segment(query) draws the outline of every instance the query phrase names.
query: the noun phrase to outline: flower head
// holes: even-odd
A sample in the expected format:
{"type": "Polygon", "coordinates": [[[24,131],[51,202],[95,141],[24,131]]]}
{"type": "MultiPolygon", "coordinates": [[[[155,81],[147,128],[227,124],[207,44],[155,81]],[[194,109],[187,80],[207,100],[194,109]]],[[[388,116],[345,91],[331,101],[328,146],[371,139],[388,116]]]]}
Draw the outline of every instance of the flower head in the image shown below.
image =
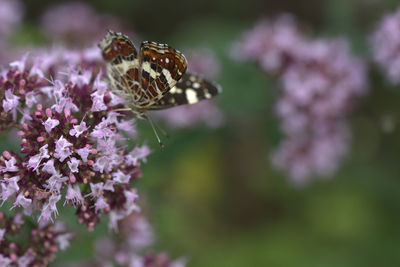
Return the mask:
{"type": "MultiPolygon", "coordinates": [[[[55,80],[52,84],[35,82],[32,91],[36,93],[41,101],[30,109],[29,118],[21,124],[15,123],[20,129],[19,135],[22,139],[21,148],[22,155],[18,157],[15,153],[4,152],[0,160],[0,171],[3,178],[0,180],[1,192],[0,199],[4,201],[15,198],[14,207],[22,207],[26,214],[34,212],[40,207],[39,220],[42,224],[54,219],[58,213],[56,205],[62,198],[64,203],[76,207],[80,223],[85,223],[91,231],[98,222],[101,213],[117,214],[113,218],[122,219],[134,210],[138,210],[136,203],[137,196],[131,184],[140,173],[140,161],[144,161],[150,150],[145,146],[141,147],[137,146],[133,151],[126,151],[121,133],[125,129],[132,133],[132,126],[128,118],[111,110],[121,103],[112,103],[108,85],[101,81],[103,72],[97,72],[101,67],[92,66],[83,71],[72,70],[65,81],[55,80]],[[91,95],[96,95],[105,106],[101,110],[92,108],[97,105],[91,95]]],[[[39,76],[30,77],[24,60],[10,68],[9,73],[17,72],[17,77],[21,76],[20,71],[24,72],[31,81],[41,80],[39,76]]],[[[20,105],[30,108],[24,104],[25,98],[17,89],[12,91],[18,93],[20,105]]],[[[4,96],[5,101],[17,99],[8,94],[4,96]]],[[[8,84],[3,82],[0,92],[8,84]]],[[[50,73],[45,68],[42,73],[50,73]]],[[[24,87],[29,82],[22,83],[24,87]]]]}
{"type": "Polygon", "coordinates": [[[17,214],[13,216],[7,216],[2,212],[0,212],[0,266],[47,266],[55,259],[55,255],[59,249],[65,249],[69,246],[69,241],[73,236],[62,228],[52,225],[34,226],[34,227],[25,225],[21,214],[17,214]],[[25,241],[20,243],[14,241],[19,239],[25,241]]]}
{"type": "Polygon", "coordinates": [[[385,72],[391,83],[396,84],[400,84],[400,53],[398,52],[400,47],[400,30],[399,26],[400,22],[400,9],[397,9],[394,13],[388,14],[379,22],[375,29],[370,38],[370,42],[372,47],[372,51],[374,60],[378,63],[385,72]]]}
{"type": "Polygon", "coordinates": [[[309,39],[299,31],[294,19],[287,16],[283,16],[274,21],[262,21],[251,30],[243,34],[242,40],[237,43],[234,51],[245,59],[256,62],[267,74],[277,75],[281,90],[280,96],[275,107],[276,113],[281,121],[282,131],[285,135],[285,139],[272,156],[274,165],[287,171],[292,179],[298,183],[303,182],[313,175],[327,176],[333,174],[347,151],[350,133],[345,125],[346,116],[354,107],[358,99],[368,92],[365,63],[351,54],[347,41],[343,39],[309,39]]]}

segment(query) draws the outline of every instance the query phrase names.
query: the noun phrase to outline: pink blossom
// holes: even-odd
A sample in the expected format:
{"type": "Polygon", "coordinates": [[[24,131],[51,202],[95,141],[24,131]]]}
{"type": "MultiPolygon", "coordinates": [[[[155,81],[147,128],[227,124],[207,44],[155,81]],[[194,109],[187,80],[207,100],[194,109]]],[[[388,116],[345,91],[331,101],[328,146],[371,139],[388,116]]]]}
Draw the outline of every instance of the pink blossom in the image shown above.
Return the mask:
{"type": "Polygon", "coordinates": [[[143,160],[141,161],[146,162],[146,158],[151,152],[150,148],[146,146],[138,147],[137,145],[126,157],[126,161],[127,159],[128,164],[135,165],[136,165],[138,160],[143,160]]]}
{"type": "Polygon", "coordinates": [[[73,174],[74,173],[75,173],[79,171],[79,169],[78,169],[80,161],[74,157],[73,157],[67,162],[68,166],[73,174]]]}
{"type": "Polygon", "coordinates": [[[400,45],[400,37],[399,39],[400,31],[399,27],[400,19],[400,9],[398,8],[395,12],[385,15],[377,25],[375,29],[370,38],[370,41],[372,48],[373,57],[374,59],[384,71],[391,83],[396,84],[400,84],[400,55],[399,51],[400,45]]]}
{"type": "Polygon", "coordinates": [[[58,215],[58,211],[56,206],[57,202],[61,199],[61,195],[59,194],[52,194],[49,199],[48,202],[46,202],[42,209],[42,212],[39,218],[39,220],[43,225],[43,223],[47,223],[51,218],[53,213],[56,215],[58,215]]]}
{"type": "Polygon", "coordinates": [[[103,197],[100,197],[96,200],[95,205],[95,212],[98,212],[100,210],[104,210],[108,208],[109,208],[109,204],[105,201],[103,197]]]}
{"type": "Polygon", "coordinates": [[[19,188],[18,182],[20,179],[20,177],[18,176],[13,176],[15,177],[7,178],[3,178],[3,182],[1,184],[1,198],[3,201],[7,200],[10,196],[19,191],[20,186],[19,188]]]}
{"type": "Polygon", "coordinates": [[[129,183],[130,177],[131,176],[127,175],[119,170],[118,171],[113,173],[112,176],[113,174],[113,180],[117,183],[129,183]]]}
{"type": "Polygon", "coordinates": [[[87,147],[82,147],[84,148],[76,149],[75,151],[81,158],[84,161],[82,162],[87,162],[88,155],[90,154],[91,150],[91,149],[87,147]]]}
{"type": "Polygon", "coordinates": [[[44,122],[43,123],[43,124],[47,132],[50,133],[50,131],[54,128],[59,125],[59,121],[55,119],[51,119],[50,117],[44,122]]]}
{"type": "Polygon", "coordinates": [[[74,206],[81,205],[84,201],[83,197],[81,193],[80,189],[78,185],[69,185],[67,191],[66,197],[65,198],[67,203],[67,201],[71,202],[74,206]]]}
{"type": "Polygon", "coordinates": [[[17,198],[13,205],[13,209],[14,208],[18,206],[21,206],[26,209],[27,208],[31,205],[32,201],[32,200],[25,197],[24,196],[22,193],[20,193],[17,198]]]}
{"type": "Polygon", "coordinates": [[[11,89],[9,89],[5,91],[5,98],[3,101],[3,109],[7,112],[8,112],[15,109],[19,104],[19,99],[21,98],[13,94],[11,89]]]}
{"type": "Polygon", "coordinates": [[[354,107],[358,99],[368,92],[367,76],[365,63],[351,53],[349,43],[344,39],[310,39],[298,30],[299,28],[292,17],[285,16],[269,21],[265,20],[256,25],[253,29],[243,34],[242,39],[235,46],[236,52],[242,52],[240,59],[254,61],[268,74],[277,76],[281,91],[275,107],[276,113],[281,121],[281,129],[285,136],[281,144],[271,157],[274,165],[288,172],[289,176],[297,183],[305,183],[312,175],[328,176],[334,173],[348,150],[348,142],[350,134],[346,129],[346,117],[354,107]]]}
{"type": "Polygon", "coordinates": [[[57,172],[54,165],[54,159],[51,159],[47,161],[43,165],[42,171],[53,175],[57,173],[57,172]]]}
{"type": "Polygon", "coordinates": [[[4,172],[17,172],[19,170],[17,166],[16,165],[17,161],[16,161],[15,157],[11,157],[10,160],[5,160],[5,166],[6,164],[5,168],[2,168],[1,171],[4,172]]]}
{"type": "Polygon", "coordinates": [[[62,162],[68,157],[71,155],[70,146],[71,148],[72,144],[66,140],[62,135],[57,141],[56,143],[56,147],[54,157],[59,159],[62,162]]]}

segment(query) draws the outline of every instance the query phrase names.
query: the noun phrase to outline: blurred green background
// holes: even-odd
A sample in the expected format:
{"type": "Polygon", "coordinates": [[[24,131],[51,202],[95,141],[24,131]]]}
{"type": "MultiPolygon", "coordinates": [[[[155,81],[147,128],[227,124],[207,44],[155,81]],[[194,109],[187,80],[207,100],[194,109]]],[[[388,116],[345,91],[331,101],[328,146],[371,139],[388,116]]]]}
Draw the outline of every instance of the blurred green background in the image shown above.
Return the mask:
{"type": "MultiPolygon", "coordinates": [[[[302,187],[295,186],[287,176],[271,167],[269,156],[282,137],[272,108],[280,90],[273,78],[267,76],[253,64],[234,61],[229,56],[230,45],[262,17],[273,17],[284,12],[292,13],[314,36],[349,37],[354,54],[370,59],[367,39],[377,21],[386,13],[394,11],[400,1],[356,0],[321,0],[299,1],[291,0],[269,1],[253,0],[241,1],[219,0],[187,1],[182,0],[154,1],[93,0],[88,2],[100,13],[112,15],[122,19],[143,39],[168,43],[182,50],[198,47],[207,47],[214,51],[221,64],[221,73],[216,79],[225,89],[216,102],[227,118],[224,125],[216,130],[203,126],[168,131],[171,136],[163,152],[159,148],[147,123],[139,121],[140,140],[148,142],[153,151],[143,169],[144,176],[137,182],[144,211],[155,229],[157,240],[155,250],[166,250],[173,257],[185,256],[189,259],[188,266],[322,266],[400,266],[400,143],[398,121],[400,114],[400,89],[388,85],[378,68],[372,64],[369,71],[370,92],[352,114],[350,119],[353,136],[351,150],[337,173],[329,179],[315,179],[302,187]],[[394,125],[393,131],[384,132],[383,123],[389,119],[394,125]]],[[[92,257],[92,241],[107,232],[104,220],[94,233],[87,233],[83,226],[78,226],[71,210],[71,215],[62,214],[80,234],[70,248],[62,253],[54,265],[67,261],[71,262],[92,257]]],[[[23,44],[43,41],[37,26],[42,11],[57,1],[26,1],[24,3],[26,12],[25,23],[14,38],[16,43],[23,44]]],[[[1,146],[10,147],[4,141],[1,146]]]]}

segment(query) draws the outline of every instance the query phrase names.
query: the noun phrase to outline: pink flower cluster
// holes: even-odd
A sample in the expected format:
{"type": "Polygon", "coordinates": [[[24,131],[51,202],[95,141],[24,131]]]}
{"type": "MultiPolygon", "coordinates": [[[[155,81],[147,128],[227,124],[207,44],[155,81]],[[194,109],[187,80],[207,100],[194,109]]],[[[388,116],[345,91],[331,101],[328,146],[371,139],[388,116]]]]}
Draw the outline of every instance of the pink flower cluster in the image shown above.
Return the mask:
{"type": "MultiPolygon", "coordinates": [[[[93,230],[100,219],[100,213],[109,214],[109,226],[116,229],[117,222],[139,208],[136,203],[137,193],[130,185],[140,174],[140,162],[145,160],[150,151],[147,146],[137,147],[130,151],[125,150],[123,133],[132,136],[136,135],[133,121],[128,119],[122,114],[112,111],[120,106],[124,100],[110,92],[107,85],[102,78],[101,66],[90,66],[85,69],[80,67],[72,68],[66,75],[64,80],[47,81],[46,75],[50,69],[40,69],[42,58],[28,65],[25,59],[11,64],[9,69],[3,73],[0,92],[4,118],[13,117],[13,126],[21,130],[17,133],[21,138],[21,154],[5,151],[0,158],[0,200],[13,202],[13,207],[22,207],[25,214],[32,215],[39,211],[39,223],[44,224],[58,216],[57,202],[75,206],[79,222],[87,225],[89,230],[93,230]]],[[[7,119],[2,121],[2,130],[10,126],[7,119]]]]}
{"type": "Polygon", "coordinates": [[[72,2],[64,3],[55,5],[49,8],[42,14],[41,23],[41,27],[46,36],[58,42],[63,41],[63,43],[70,44],[75,46],[80,45],[90,45],[102,38],[106,29],[113,29],[117,31],[124,31],[124,27],[122,22],[116,18],[108,15],[99,14],[92,6],[80,1],[74,1],[72,2]],[[70,18],[73,13],[73,19],[70,18]]]}
{"type": "Polygon", "coordinates": [[[370,41],[372,48],[373,57],[376,62],[380,65],[385,72],[389,79],[392,84],[400,84],[400,52],[399,54],[400,46],[400,8],[393,13],[387,15],[380,21],[375,30],[371,36],[370,41]]]}
{"type": "Polygon", "coordinates": [[[0,38],[11,34],[20,23],[23,17],[23,11],[22,6],[20,2],[16,0],[1,0],[0,3],[0,38]]]}
{"type": "Polygon", "coordinates": [[[151,267],[155,266],[166,267],[181,267],[185,266],[186,260],[182,258],[177,260],[172,261],[169,257],[167,253],[155,253],[148,250],[148,247],[154,243],[154,235],[153,230],[146,219],[140,214],[134,212],[120,222],[120,232],[113,238],[108,238],[100,240],[96,242],[95,257],[95,262],[90,264],[86,263],[85,266],[91,265],[96,266],[113,266],[113,262],[116,262],[120,266],[126,266],[151,267]]]}
{"type": "Polygon", "coordinates": [[[46,266],[54,260],[56,252],[60,250],[64,250],[69,246],[69,242],[72,237],[72,234],[65,232],[64,226],[60,223],[52,225],[46,225],[38,227],[32,227],[25,224],[22,214],[18,213],[13,216],[7,216],[2,212],[0,212],[0,266],[17,266],[21,267],[32,266],[46,266]],[[14,241],[17,237],[24,240],[23,244],[19,244],[14,241]]]}
{"type": "Polygon", "coordinates": [[[22,20],[23,16],[23,7],[20,1],[16,0],[0,0],[0,65],[7,63],[11,60],[16,52],[12,48],[9,43],[11,38],[10,38],[16,31],[22,20]]]}
{"type": "MultiPolygon", "coordinates": [[[[205,124],[210,127],[216,128],[222,125],[224,120],[223,113],[218,108],[213,100],[205,100],[195,104],[180,106],[160,112],[155,111],[154,113],[157,117],[166,122],[167,125],[172,128],[185,128],[201,124],[205,124]]],[[[185,54],[188,61],[188,72],[198,74],[210,79],[215,78],[220,73],[220,63],[212,51],[207,49],[197,49],[185,54]]]]}
{"type": "Polygon", "coordinates": [[[351,54],[348,43],[343,39],[308,39],[299,31],[293,18],[284,16],[274,21],[263,21],[248,32],[244,33],[241,41],[236,44],[233,50],[233,54],[255,62],[267,73],[277,75],[281,88],[281,95],[276,104],[276,112],[281,121],[281,127],[286,137],[272,157],[274,164],[280,168],[286,170],[295,181],[301,183],[307,180],[311,175],[331,175],[337,168],[348,148],[349,134],[346,124],[346,116],[354,106],[358,99],[368,91],[365,63],[351,54]]]}

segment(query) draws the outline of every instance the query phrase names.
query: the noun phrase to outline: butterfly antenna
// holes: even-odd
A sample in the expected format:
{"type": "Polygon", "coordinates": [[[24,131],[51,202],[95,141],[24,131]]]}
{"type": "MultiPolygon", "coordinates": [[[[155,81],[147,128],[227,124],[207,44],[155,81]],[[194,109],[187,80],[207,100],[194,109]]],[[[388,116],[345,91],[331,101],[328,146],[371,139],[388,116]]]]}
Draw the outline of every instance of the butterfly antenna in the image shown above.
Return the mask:
{"type": "Polygon", "coordinates": [[[156,130],[156,128],[151,117],[147,116],[146,117],[150,124],[156,137],[159,144],[162,149],[166,148],[165,147],[165,146],[161,141],[161,139],[160,139],[158,134],[156,130]]]}

